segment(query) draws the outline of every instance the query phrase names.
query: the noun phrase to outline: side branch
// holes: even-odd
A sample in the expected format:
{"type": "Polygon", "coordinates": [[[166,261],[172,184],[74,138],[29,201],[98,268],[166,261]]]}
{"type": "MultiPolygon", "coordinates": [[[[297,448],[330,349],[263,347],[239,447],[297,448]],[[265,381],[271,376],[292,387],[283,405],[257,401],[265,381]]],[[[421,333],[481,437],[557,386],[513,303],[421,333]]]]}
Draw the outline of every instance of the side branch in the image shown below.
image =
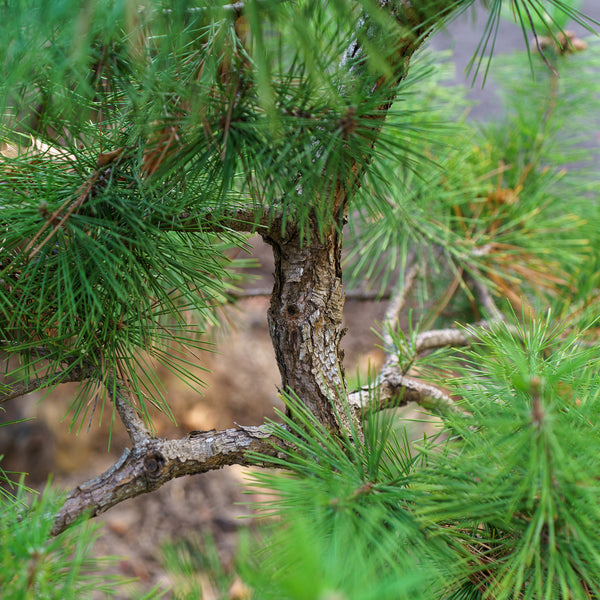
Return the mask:
{"type": "Polygon", "coordinates": [[[161,230],[194,233],[218,232],[229,231],[252,233],[270,228],[275,219],[268,208],[253,207],[243,207],[226,213],[202,213],[184,212],[170,220],[163,220],[157,223],[161,230]]]}
{"type": "Polygon", "coordinates": [[[412,264],[406,271],[404,275],[402,284],[393,296],[386,311],[384,322],[384,327],[383,342],[385,351],[388,356],[394,352],[394,345],[392,333],[398,326],[399,317],[415,284],[419,269],[418,264],[412,264]]]}
{"type": "Polygon", "coordinates": [[[221,431],[193,432],[186,438],[174,440],[160,439],[147,439],[130,450],[126,449],[116,463],[102,475],[76,487],[69,495],[56,518],[52,531],[56,536],[82,515],[96,516],[125,500],[155,490],[174,478],[215,470],[228,465],[251,465],[246,455],[249,451],[276,457],[277,451],[271,443],[276,437],[272,426],[240,427],[221,431]]]}
{"type": "Polygon", "coordinates": [[[106,384],[108,390],[112,392],[113,400],[120,418],[134,446],[150,441],[153,437],[152,433],[146,426],[133,405],[127,397],[129,395],[126,387],[122,385],[118,382],[109,380],[106,384]]]}
{"type": "Polygon", "coordinates": [[[78,382],[82,381],[88,377],[88,373],[79,368],[74,369],[69,369],[62,372],[48,374],[41,377],[24,382],[20,382],[5,385],[8,389],[0,394],[0,404],[4,403],[33,392],[46,388],[52,387],[58,384],[78,382]]]}
{"type": "MultiPolygon", "coordinates": [[[[274,457],[279,452],[273,442],[281,442],[275,429],[269,425],[236,428],[220,431],[207,431],[191,432],[186,438],[173,440],[152,437],[133,407],[124,396],[122,387],[117,380],[113,400],[133,442],[133,450],[126,449],[118,461],[103,474],[75,488],[69,495],[55,521],[53,533],[58,534],[84,513],[95,516],[125,500],[155,490],[172,479],[186,475],[199,474],[233,464],[247,466],[256,463],[248,459],[248,451],[274,457]]],[[[349,394],[348,398],[353,417],[360,421],[366,411],[377,411],[413,402],[442,412],[456,409],[452,398],[440,388],[403,374],[398,364],[386,364],[373,385],[349,394]]],[[[477,335],[477,329],[463,331],[448,329],[422,333],[418,337],[416,347],[420,353],[436,347],[468,345],[477,335]]]]}
{"type": "MultiPolygon", "coordinates": [[[[370,386],[366,386],[348,395],[351,410],[355,416],[359,416],[365,412],[374,412],[388,408],[400,407],[412,402],[417,403],[426,408],[437,410],[441,412],[456,410],[452,397],[441,388],[412,377],[406,375],[402,370],[397,360],[388,360],[381,370],[380,374],[370,386]]],[[[468,346],[477,336],[477,329],[471,328],[466,330],[452,329],[430,330],[418,335],[413,349],[416,355],[439,347],[451,347],[468,346]]],[[[482,328],[490,328],[490,323],[485,322],[478,324],[482,328]]]]}
{"type": "Polygon", "coordinates": [[[372,386],[366,386],[350,394],[348,398],[350,408],[354,416],[360,416],[367,412],[376,412],[390,408],[397,408],[413,402],[431,410],[437,410],[441,412],[456,411],[452,397],[440,388],[417,379],[403,375],[398,366],[389,366],[384,368],[372,386]]]}

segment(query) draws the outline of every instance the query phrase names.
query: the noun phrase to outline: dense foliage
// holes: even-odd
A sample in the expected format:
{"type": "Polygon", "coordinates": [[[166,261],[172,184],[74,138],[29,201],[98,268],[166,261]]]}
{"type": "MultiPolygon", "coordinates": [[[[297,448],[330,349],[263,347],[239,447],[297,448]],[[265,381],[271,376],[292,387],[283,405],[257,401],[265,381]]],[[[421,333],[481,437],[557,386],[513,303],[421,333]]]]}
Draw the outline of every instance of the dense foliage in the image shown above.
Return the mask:
{"type": "MultiPolygon", "coordinates": [[[[148,421],[147,401],[169,410],[151,371],[156,360],[190,381],[188,349],[205,349],[202,330],[219,319],[216,308],[228,301],[241,269],[233,269],[227,251],[257,232],[274,248],[277,268],[270,319],[287,412],[265,428],[278,452],[245,454],[245,459],[279,468],[256,472],[253,484],[274,494],[273,502],[257,507],[269,516],[241,551],[236,580],[239,597],[291,599],[600,599],[598,371],[599,248],[597,176],[589,170],[581,133],[597,125],[599,45],[562,31],[570,18],[588,24],[566,0],[486,0],[489,17],[473,66],[496,80],[504,95],[504,115],[483,124],[471,124],[462,89],[447,86],[448,57],[427,53],[426,38],[473,2],[469,0],[320,2],[223,2],[5,1],[0,16],[12,33],[0,38],[2,129],[0,176],[0,346],[6,366],[0,401],[69,381],[81,382],[72,410],[73,423],[108,398],[125,423],[137,450],[155,440],[131,415],[148,421]],[[357,417],[340,356],[341,316],[326,311],[338,297],[343,267],[348,290],[393,297],[380,333],[387,360],[383,370],[358,383],[365,410],[357,417]],[[376,410],[401,405],[409,388],[439,420],[436,433],[413,441],[393,414],[376,410]],[[501,15],[517,20],[535,49],[487,62],[501,15]],[[315,351],[306,388],[286,370],[285,353],[315,351]],[[316,282],[308,301],[287,291],[312,268],[316,282]],[[277,332],[277,301],[282,299],[287,321],[302,327],[277,332]],[[449,326],[457,344],[422,342],[449,326]],[[393,371],[400,390],[380,399],[393,371]],[[324,390],[331,395],[326,408],[308,395],[324,390]],[[341,265],[341,240],[345,235],[347,254],[341,265]]],[[[98,584],[83,577],[92,534],[83,524],[51,539],[53,513],[47,497],[30,505],[8,495],[0,516],[2,594],[16,598],[82,597],[98,584]]],[[[231,580],[211,552],[194,554],[186,544],[167,548],[166,564],[186,580],[209,568],[213,595],[233,596],[231,580]]],[[[159,474],[167,459],[156,450],[144,462],[159,474]]],[[[178,597],[196,597],[208,588],[182,584],[178,597]]]]}

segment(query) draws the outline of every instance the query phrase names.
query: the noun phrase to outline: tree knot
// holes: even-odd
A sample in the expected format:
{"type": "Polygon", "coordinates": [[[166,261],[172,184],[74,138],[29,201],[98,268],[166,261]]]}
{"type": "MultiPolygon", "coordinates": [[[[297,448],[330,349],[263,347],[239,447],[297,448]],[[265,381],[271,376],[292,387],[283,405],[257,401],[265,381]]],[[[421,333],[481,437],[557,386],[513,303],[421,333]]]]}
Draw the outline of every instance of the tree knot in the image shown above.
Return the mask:
{"type": "Polygon", "coordinates": [[[164,456],[160,452],[156,451],[151,451],[145,456],[144,461],[144,471],[147,476],[152,479],[157,479],[161,475],[162,469],[166,462],[164,456]]]}

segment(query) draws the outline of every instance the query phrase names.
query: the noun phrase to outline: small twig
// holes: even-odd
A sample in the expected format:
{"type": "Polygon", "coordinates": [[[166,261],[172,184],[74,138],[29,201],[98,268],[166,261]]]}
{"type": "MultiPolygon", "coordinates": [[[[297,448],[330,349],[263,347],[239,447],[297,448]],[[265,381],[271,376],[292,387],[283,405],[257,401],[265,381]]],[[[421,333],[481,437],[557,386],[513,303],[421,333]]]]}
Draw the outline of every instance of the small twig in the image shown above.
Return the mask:
{"type": "Polygon", "coordinates": [[[129,436],[134,447],[144,443],[153,438],[152,432],[146,426],[135,408],[127,397],[130,394],[126,387],[117,380],[109,379],[105,383],[105,387],[110,393],[120,418],[129,436]]]}
{"type": "Polygon", "coordinates": [[[497,306],[487,286],[479,280],[473,277],[473,284],[480,302],[483,307],[494,321],[502,321],[506,319],[503,314],[497,306]]]}
{"type": "Polygon", "coordinates": [[[267,288],[251,288],[242,290],[238,292],[228,292],[227,296],[233,300],[241,300],[258,297],[270,297],[272,293],[272,287],[267,288]]]}
{"type": "Polygon", "coordinates": [[[29,241],[24,250],[30,259],[40,252],[41,250],[55,234],[64,224],[70,216],[84,204],[90,196],[96,184],[103,174],[110,165],[118,162],[123,152],[122,148],[115,151],[100,154],[98,158],[96,168],[89,178],[80,185],[76,192],[76,197],[67,199],[47,220],[33,238],[29,241]],[[55,225],[38,246],[34,248],[35,244],[47,228],[52,225],[55,225]],[[62,212],[70,203],[70,206],[63,215],[62,212]]]}
{"type": "MultiPolygon", "coordinates": [[[[471,344],[474,339],[478,338],[480,330],[488,331],[500,321],[497,320],[483,320],[463,327],[462,329],[452,328],[426,331],[418,334],[415,344],[415,352],[420,353],[437,348],[467,346],[471,344]]],[[[515,329],[509,326],[510,331],[515,329]]]]}
{"type": "Polygon", "coordinates": [[[545,55],[541,46],[539,38],[534,26],[533,20],[527,5],[523,3],[523,7],[528,18],[530,25],[535,41],[537,49],[543,61],[550,70],[555,77],[559,77],[558,71],[556,69],[548,60],[545,55]]]}
{"type": "Polygon", "coordinates": [[[345,293],[345,301],[362,302],[376,302],[384,300],[390,300],[392,294],[388,291],[382,293],[372,291],[370,292],[362,290],[352,290],[345,293]]]}
{"type": "Polygon", "coordinates": [[[244,207],[224,214],[216,214],[212,212],[196,214],[189,212],[182,212],[177,217],[167,221],[161,220],[154,223],[159,229],[167,231],[190,232],[217,232],[228,231],[254,233],[270,226],[275,219],[268,208],[255,208],[244,207]]]}
{"type": "Polygon", "coordinates": [[[539,377],[536,377],[531,380],[532,409],[531,414],[532,420],[536,427],[540,430],[544,422],[545,415],[540,396],[541,381],[539,377]]]}
{"type": "Polygon", "coordinates": [[[28,382],[20,382],[8,385],[9,391],[0,394],[0,404],[4,403],[33,392],[52,386],[64,383],[80,382],[88,377],[88,373],[81,369],[70,369],[65,371],[52,373],[35,379],[28,382]]]}
{"type": "Polygon", "coordinates": [[[384,349],[388,358],[392,356],[395,348],[392,333],[398,326],[400,313],[403,309],[414,286],[419,269],[419,264],[413,264],[405,270],[402,282],[398,287],[397,291],[393,294],[385,314],[383,332],[383,343],[384,349]]]}

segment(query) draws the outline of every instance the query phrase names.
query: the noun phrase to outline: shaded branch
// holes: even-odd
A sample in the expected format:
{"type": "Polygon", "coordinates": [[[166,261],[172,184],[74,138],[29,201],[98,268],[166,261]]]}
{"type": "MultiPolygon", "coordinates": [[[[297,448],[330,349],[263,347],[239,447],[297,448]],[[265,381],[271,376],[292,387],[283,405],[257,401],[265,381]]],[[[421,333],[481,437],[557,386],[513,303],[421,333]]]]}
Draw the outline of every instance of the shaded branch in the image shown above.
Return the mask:
{"type": "Polygon", "coordinates": [[[88,373],[84,370],[80,368],[73,368],[60,372],[56,372],[25,382],[19,382],[7,385],[8,391],[0,393],[0,404],[39,390],[57,385],[63,383],[70,383],[82,381],[88,377],[88,373]]]}
{"type": "MultiPolygon", "coordinates": [[[[223,11],[232,12],[237,18],[243,14],[246,7],[246,2],[242,1],[239,1],[228,4],[225,4],[218,7],[219,10],[223,11]]],[[[183,10],[189,13],[202,12],[215,9],[211,6],[198,6],[196,7],[188,7],[183,10]]],[[[161,10],[163,14],[172,14],[174,10],[165,8],[161,10]]],[[[259,0],[259,4],[265,0],[259,0]]],[[[282,2],[286,0],[281,0],[282,2]]]]}
{"type": "Polygon", "coordinates": [[[400,313],[403,309],[414,286],[419,269],[418,264],[413,264],[405,270],[402,284],[393,296],[389,304],[384,318],[383,337],[384,350],[388,356],[394,352],[394,345],[392,333],[398,326],[400,313]]]}
{"type": "Polygon", "coordinates": [[[172,231],[193,233],[218,232],[229,231],[254,233],[262,229],[267,230],[277,219],[272,215],[273,211],[268,208],[255,208],[244,207],[220,213],[211,212],[203,213],[184,212],[168,221],[160,220],[156,224],[159,228],[166,231],[172,231]]]}
{"type": "Polygon", "coordinates": [[[193,432],[186,438],[174,440],[160,439],[147,439],[134,446],[132,450],[126,449],[116,463],[102,475],[78,486],[70,493],[55,520],[52,532],[56,536],[82,515],[96,516],[125,500],[155,490],[174,478],[216,470],[228,465],[245,465],[256,464],[246,457],[249,451],[275,457],[277,451],[271,443],[275,438],[273,426],[241,427],[221,431],[193,432]]]}
{"type": "Polygon", "coordinates": [[[473,283],[474,288],[480,303],[492,319],[498,321],[504,321],[505,317],[497,306],[491,293],[487,285],[479,278],[480,274],[479,270],[470,264],[469,268],[473,273],[474,275],[470,277],[473,283]]]}
{"type": "Polygon", "coordinates": [[[500,321],[505,320],[505,317],[497,306],[487,286],[482,282],[475,279],[474,284],[475,289],[481,304],[488,313],[492,319],[500,321]]]}

